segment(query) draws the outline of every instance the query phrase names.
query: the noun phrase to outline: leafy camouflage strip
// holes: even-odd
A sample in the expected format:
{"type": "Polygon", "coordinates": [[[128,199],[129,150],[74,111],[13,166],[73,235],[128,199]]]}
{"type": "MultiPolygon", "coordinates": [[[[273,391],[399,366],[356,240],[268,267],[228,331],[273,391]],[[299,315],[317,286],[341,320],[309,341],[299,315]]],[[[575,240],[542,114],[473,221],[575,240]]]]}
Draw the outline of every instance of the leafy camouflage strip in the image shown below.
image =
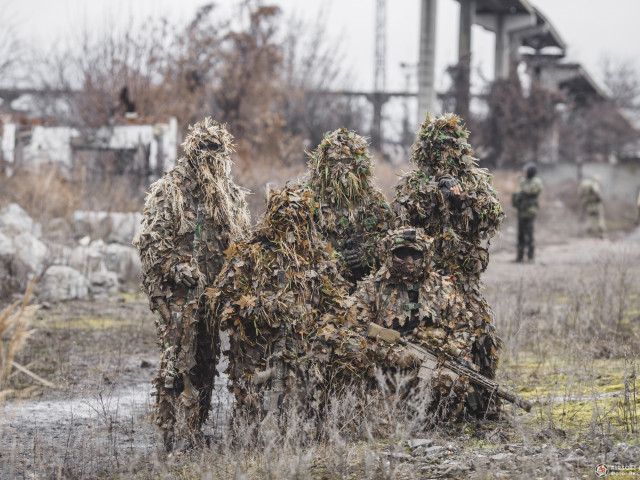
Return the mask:
{"type": "Polygon", "coordinates": [[[374,252],[378,240],[392,224],[392,215],[385,197],[375,182],[372,170],[372,160],[366,139],[352,131],[341,128],[332,132],[326,133],[323,140],[314,151],[309,154],[308,171],[304,186],[308,187],[316,194],[319,207],[318,227],[324,236],[341,255],[345,259],[350,249],[357,253],[358,258],[356,262],[342,262],[341,267],[345,278],[354,282],[377,267],[374,252]]]}
{"type": "Polygon", "coordinates": [[[191,127],[183,146],[186,156],[178,161],[176,166],[152,185],[145,202],[143,223],[134,241],[139,251],[143,269],[142,288],[148,295],[151,309],[160,313],[157,318],[158,340],[162,353],[159,372],[154,382],[157,392],[157,421],[169,444],[174,433],[183,438],[198,430],[207,415],[215,367],[215,353],[212,349],[199,299],[205,286],[212,283],[222,266],[224,259],[223,251],[247,232],[249,227],[249,217],[244,191],[232,182],[230,174],[232,145],[232,137],[220,123],[207,119],[191,127]]]}

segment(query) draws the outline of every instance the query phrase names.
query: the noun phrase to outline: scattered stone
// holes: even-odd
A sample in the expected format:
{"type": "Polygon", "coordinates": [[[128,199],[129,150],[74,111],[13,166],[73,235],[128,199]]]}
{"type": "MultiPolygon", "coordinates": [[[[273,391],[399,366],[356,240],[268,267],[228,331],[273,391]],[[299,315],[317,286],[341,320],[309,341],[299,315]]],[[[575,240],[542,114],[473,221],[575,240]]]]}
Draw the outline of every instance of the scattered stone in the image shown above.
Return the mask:
{"type": "Polygon", "coordinates": [[[42,278],[38,291],[38,297],[40,301],[57,302],[66,300],[79,299],[87,297],[89,290],[88,282],[84,276],[76,270],[68,266],[55,265],[48,268],[42,278]]]}
{"type": "Polygon", "coordinates": [[[72,239],[72,232],[70,224],[63,218],[59,217],[51,219],[46,225],[44,231],[44,237],[50,242],[62,245],[66,244],[72,239]]]}
{"type": "Polygon", "coordinates": [[[407,443],[409,447],[413,450],[419,447],[430,447],[433,443],[434,442],[430,439],[409,439],[407,443]]]}
{"type": "Polygon", "coordinates": [[[95,239],[101,239],[109,243],[119,243],[123,245],[130,245],[142,221],[142,214],[130,212],[81,211],[75,211],[72,218],[73,230],[80,235],[87,235],[95,239]]]}
{"type": "Polygon", "coordinates": [[[0,229],[9,234],[32,233],[37,233],[38,229],[31,218],[24,209],[22,209],[17,203],[12,203],[0,212],[0,229]]]}
{"type": "Polygon", "coordinates": [[[95,272],[89,276],[89,289],[92,297],[105,299],[114,295],[119,291],[119,283],[117,274],[114,272],[103,270],[105,271],[95,272]]]}
{"type": "Polygon", "coordinates": [[[440,453],[444,453],[444,447],[437,445],[433,446],[432,446],[425,449],[425,454],[430,455],[438,454],[440,453]]]}
{"type": "Polygon", "coordinates": [[[572,453],[563,459],[565,463],[573,464],[574,465],[578,466],[586,463],[586,459],[582,456],[576,454],[576,453],[572,453]]]}
{"type": "Polygon", "coordinates": [[[11,256],[16,252],[14,248],[13,243],[9,237],[0,232],[0,257],[11,256]]]}
{"type": "Polygon", "coordinates": [[[413,458],[410,454],[402,453],[382,452],[382,455],[389,456],[396,459],[405,460],[410,460],[413,458]]]}
{"type": "Polygon", "coordinates": [[[135,247],[114,243],[105,245],[102,250],[105,267],[110,271],[116,272],[120,282],[139,282],[142,272],[140,258],[138,253],[135,247]]]}
{"type": "Polygon", "coordinates": [[[488,457],[492,460],[497,461],[506,459],[511,457],[511,454],[509,453],[499,453],[488,457]]]}
{"type": "Polygon", "coordinates": [[[31,273],[39,273],[42,266],[45,261],[49,256],[48,248],[34,235],[28,232],[23,232],[13,238],[15,253],[16,258],[28,267],[31,273]]]}
{"type": "Polygon", "coordinates": [[[146,360],[142,360],[140,366],[140,368],[144,369],[152,367],[150,362],[146,360]]]}

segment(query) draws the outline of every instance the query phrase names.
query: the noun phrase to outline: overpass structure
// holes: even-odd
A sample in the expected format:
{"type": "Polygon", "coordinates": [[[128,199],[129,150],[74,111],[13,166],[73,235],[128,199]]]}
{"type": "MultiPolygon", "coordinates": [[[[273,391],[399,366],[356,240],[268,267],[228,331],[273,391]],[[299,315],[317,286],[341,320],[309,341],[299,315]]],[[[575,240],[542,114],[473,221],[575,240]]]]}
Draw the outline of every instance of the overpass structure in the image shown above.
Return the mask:
{"type": "MultiPolygon", "coordinates": [[[[458,59],[459,63],[468,62],[472,52],[471,31],[473,24],[478,25],[495,34],[494,75],[496,79],[508,77],[510,70],[520,58],[521,47],[526,47],[537,55],[553,55],[557,60],[565,56],[566,44],[559,34],[543,14],[526,0],[457,0],[460,5],[458,59]]],[[[436,111],[435,72],[436,28],[437,0],[422,0],[420,36],[420,63],[418,73],[418,120],[422,121],[425,110],[436,111]]],[[[469,93],[459,98],[456,109],[463,117],[468,111],[469,93]]],[[[468,93],[469,86],[467,77],[466,89],[468,93]]]]}

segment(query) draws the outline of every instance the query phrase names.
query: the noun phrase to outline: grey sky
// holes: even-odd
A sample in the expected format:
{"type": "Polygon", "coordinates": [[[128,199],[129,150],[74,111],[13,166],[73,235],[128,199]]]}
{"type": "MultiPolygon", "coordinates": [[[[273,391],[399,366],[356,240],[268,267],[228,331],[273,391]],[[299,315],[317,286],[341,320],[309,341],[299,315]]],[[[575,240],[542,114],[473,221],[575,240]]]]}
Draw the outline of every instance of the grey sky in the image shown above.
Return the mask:
{"type": "MultiPolygon", "coordinates": [[[[640,71],[640,35],[637,25],[640,14],[640,0],[530,0],[552,23],[568,45],[568,60],[580,61],[596,79],[600,79],[601,63],[605,57],[620,61],[631,60],[640,71]]],[[[169,15],[177,21],[184,21],[191,17],[198,6],[208,2],[203,0],[12,0],[3,2],[5,6],[3,18],[15,18],[25,39],[44,46],[67,37],[85,23],[101,29],[124,21],[131,15],[139,19],[152,15],[169,15]]],[[[295,13],[313,19],[323,5],[328,36],[340,38],[348,61],[356,69],[355,88],[370,89],[373,83],[375,0],[273,0],[288,14],[295,13]]],[[[388,0],[387,47],[387,89],[402,89],[406,78],[399,66],[400,62],[415,64],[418,54],[420,0],[388,0]]],[[[438,12],[437,85],[443,87],[445,80],[443,73],[446,66],[456,61],[457,47],[458,3],[454,0],[439,0],[438,12]]],[[[474,66],[488,78],[493,76],[493,35],[476,26],[473,31],[474,66]]],[[[233,0],[219,0],[219,4],[228,9],[233,0]]]]}

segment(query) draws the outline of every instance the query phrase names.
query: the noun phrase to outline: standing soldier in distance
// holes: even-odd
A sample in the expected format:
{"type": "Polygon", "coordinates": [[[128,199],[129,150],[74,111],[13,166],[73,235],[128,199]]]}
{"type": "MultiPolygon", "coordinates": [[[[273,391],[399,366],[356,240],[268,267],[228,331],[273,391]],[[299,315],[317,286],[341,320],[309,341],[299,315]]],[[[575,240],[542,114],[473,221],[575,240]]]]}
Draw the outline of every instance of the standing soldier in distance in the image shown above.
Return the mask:
{"type": "Polygon", "coordinates": [[[203,121],[190,127],[183,146],[185,157],[179,160],[174,168],[153,184],[146,199],[142,226],[133,242],[139,250],[143,270],[142,289],[148,294],[151,309],[159,314],[156,320],[159,344],[162,351],[159,371],[153,382],[156,389],[156,421],[162,432],[166,449],[181,449],[199,438],[201,426],[208,414],[215,373],[215,359],[218,353],[207,330],[200,298],[205,287],[211,284],[221,269],[224,258],[223,252],[249,229],[249,218],[244,191],[232,182],[230,154],[233,150],[232,138],[223,125],[208,117],[203,121]]]}
{"type": "Polygon", "coordinates": [[[605,233],[604,212],[600,185],[601,181],[599,176],[596,175],[583,179],[580,184],[578,192],[581,205],[586,221],[587,234],[592,237],[597,238],[603,238],[605,233]]]}
{"type": "Polygon", "coordinates": [[[520,186],[518,191],[513,194],[512,202],[518,213],[518,241],[516,262],[523,262],[525,248],[527,251],[527,257],[529,261],[533,261],[535,245],[534,238],[534,221],[539,209],[538,198],[543,186],[541,179],[536,176],[537,169],[535,164],[531,163],[527,163],[524,167],[523,171],[524,175],[520,179],[520,186]]]}

